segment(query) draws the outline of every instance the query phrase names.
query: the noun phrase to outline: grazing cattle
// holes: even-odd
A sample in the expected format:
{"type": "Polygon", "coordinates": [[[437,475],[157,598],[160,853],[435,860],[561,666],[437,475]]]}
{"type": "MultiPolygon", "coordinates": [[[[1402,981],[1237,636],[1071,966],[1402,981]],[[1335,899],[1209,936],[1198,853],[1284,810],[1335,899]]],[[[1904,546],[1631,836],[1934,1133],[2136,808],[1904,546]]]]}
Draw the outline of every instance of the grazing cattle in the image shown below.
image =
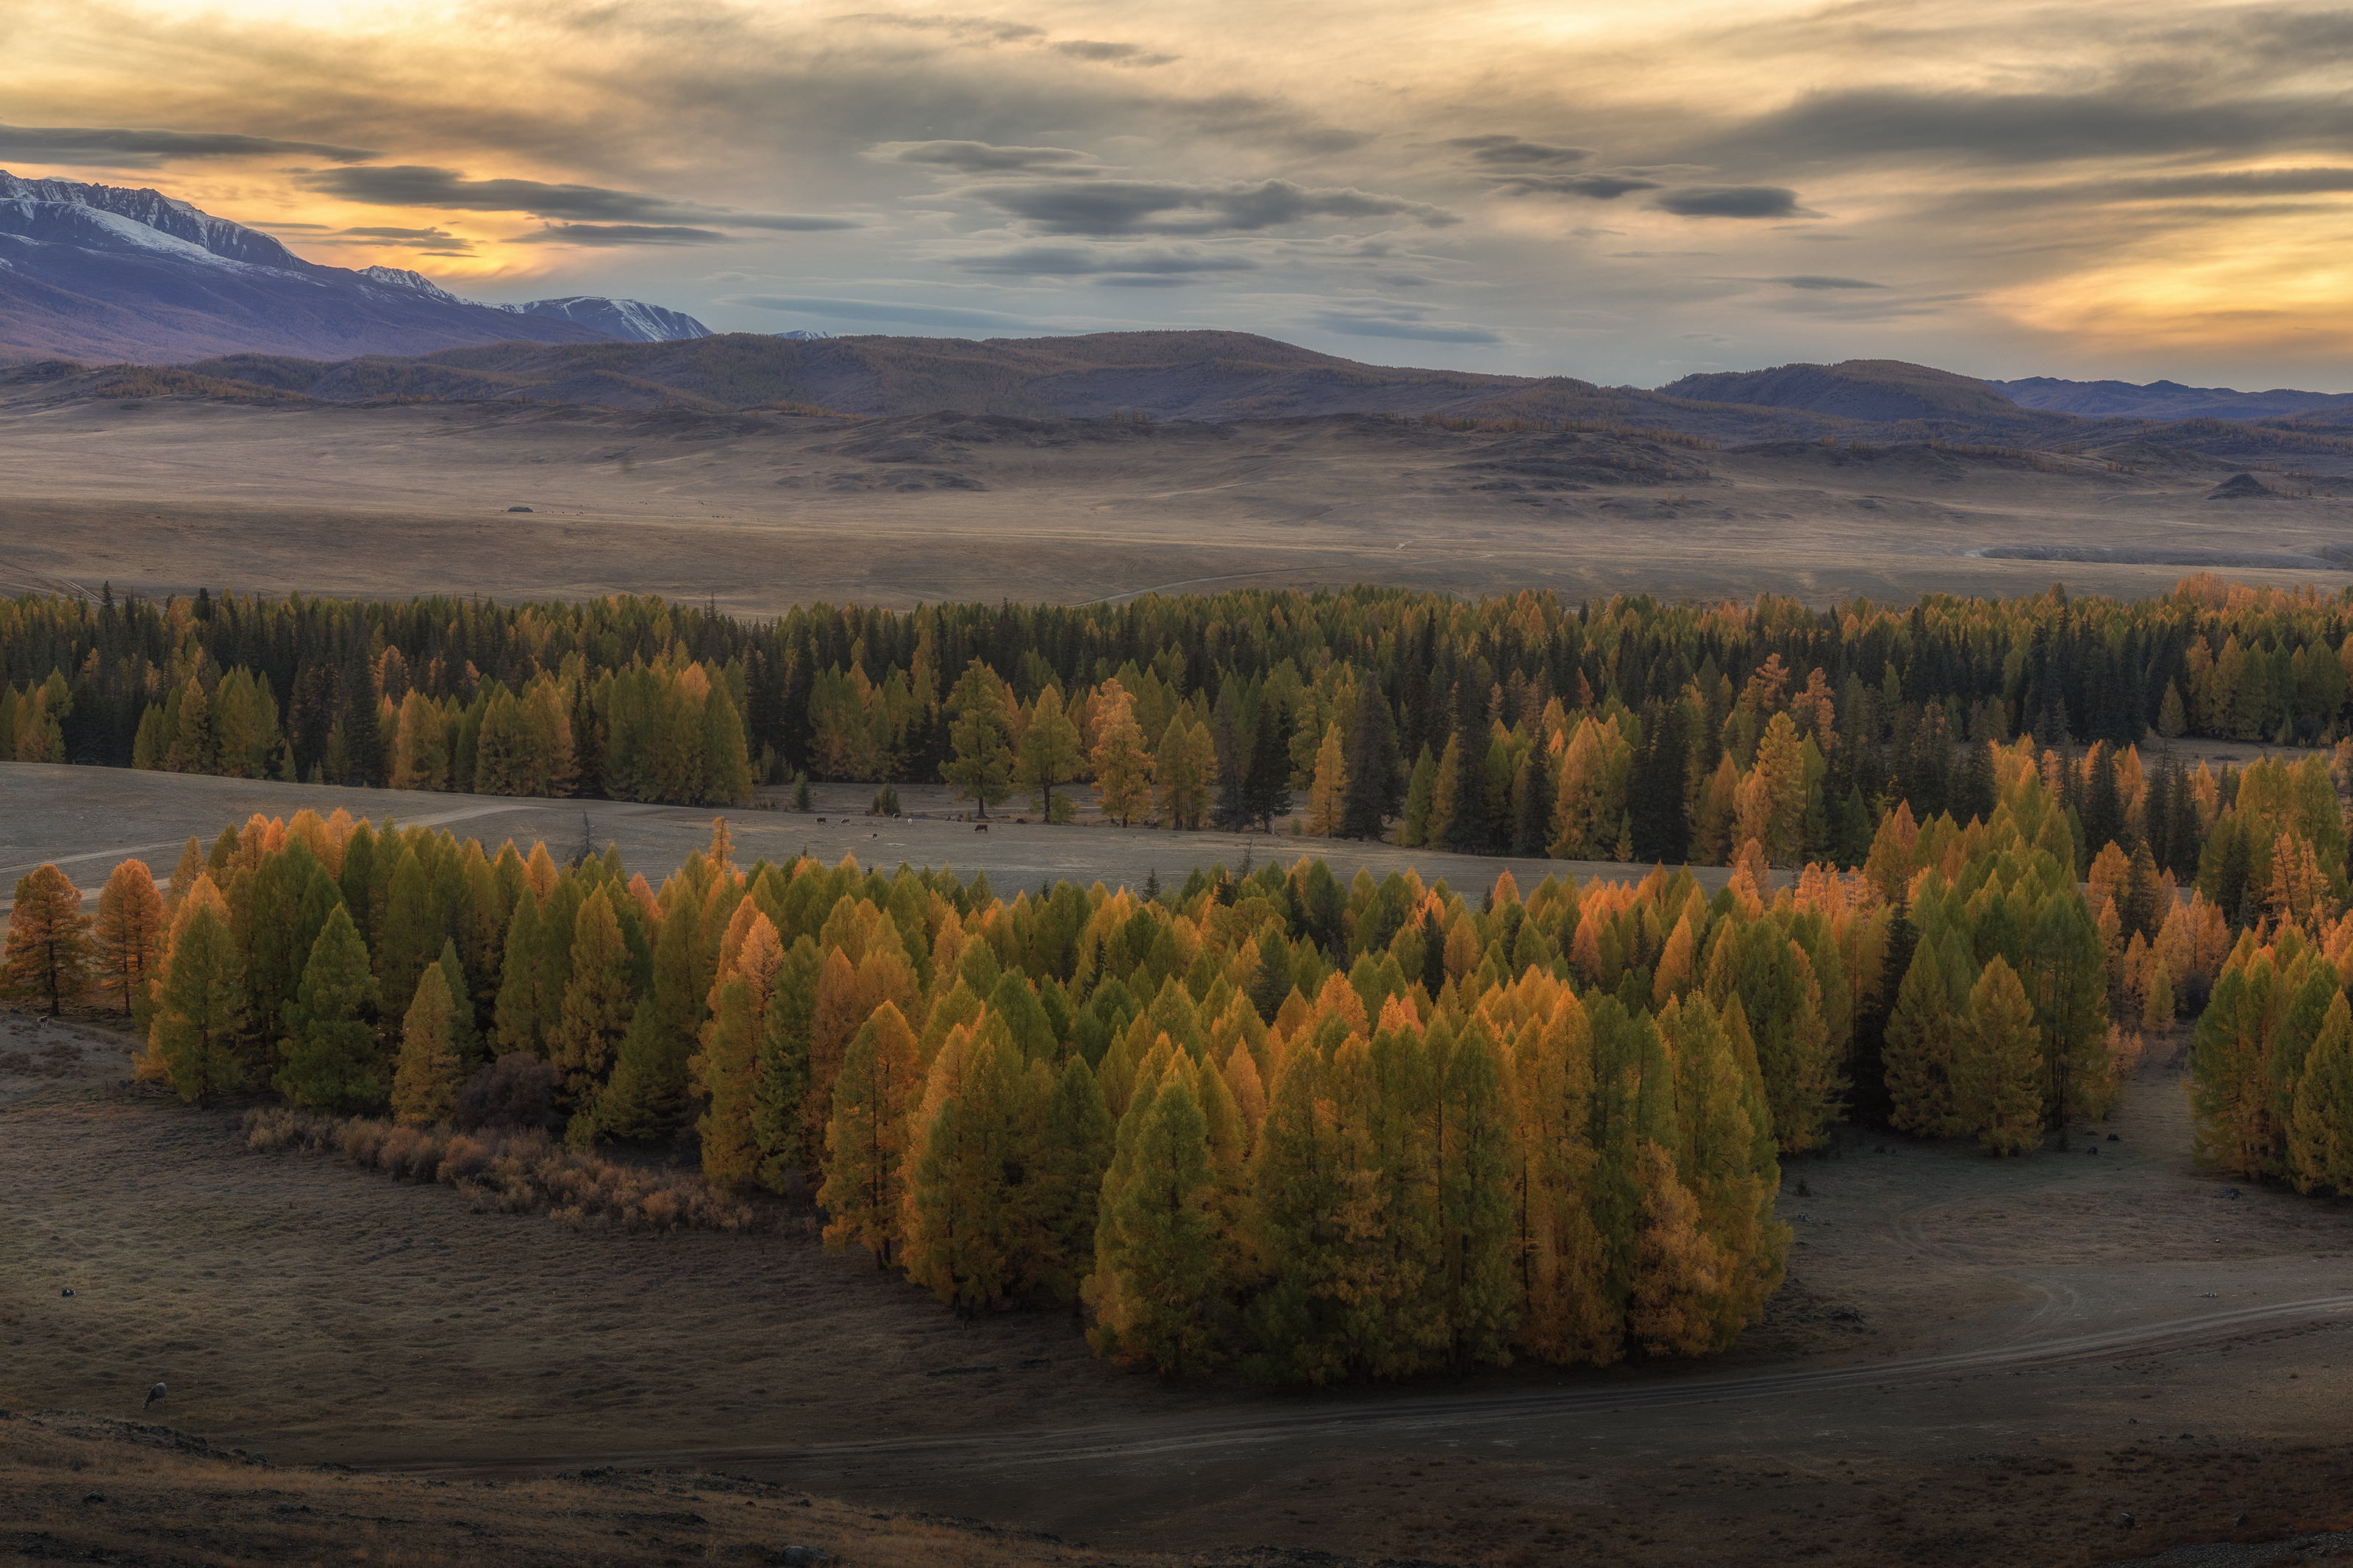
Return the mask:
{"type": "Polygon", "coordinates": [[[989,831],[989,826],[986,823],[976,824],[976,832],[984,833],[989,831]]]}

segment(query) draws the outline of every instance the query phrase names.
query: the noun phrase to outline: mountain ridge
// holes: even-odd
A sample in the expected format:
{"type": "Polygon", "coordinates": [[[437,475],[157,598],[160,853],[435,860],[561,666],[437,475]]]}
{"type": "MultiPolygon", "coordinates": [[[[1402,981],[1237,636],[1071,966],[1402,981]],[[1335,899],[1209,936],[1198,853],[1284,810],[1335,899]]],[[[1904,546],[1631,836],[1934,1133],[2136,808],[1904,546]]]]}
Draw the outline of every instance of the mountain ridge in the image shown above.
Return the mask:
{"type": "MultiPolygon", "coordinates": [[[[859,336],[799,339],[736,332],[667,342],[481,343],[412,356],[363,355],[332,362],[270,353],[233,353],[168,366],[90,370],[59,360],[0,374],[5,397],[46,402],[134,396],[184,396],[260,403],[513,402],[723,416],[759,412],[891,418],[953,413],[994,417],[1211,423],[1340,416],[1499,427],[1613,432],[1694,447],[1837,447],[1840,460],[1941,443],[2031,460],[2032,448],[2065,448],[2133,472],[2166,471],[2189,459],[2353,481],[2353,433],[2299,420],[2092,418],[2019,407],[1970,378],[1888,361],[1828,379],[1827,398],[1887,395],[1916,407],[1923,394],[1957,399],[1961,407],[1913,417],[1870,419],[1800,407],[1720,402],[1561,377],[1535,378],[1364,364],[1252,334],[1213,331],[1161,331],[984,341],[859,336]]],[[[1801,367],[1794,393],[1825,392],[1820,367],[1801,367]]],[[[1735,378],[1698,388],[1791,395],[1735,378]]]]}
{"type": "Polygon", "coordinates": [[[462,299],[414,271],[380,266],[354,270],[306,262],[276,238],[151,189],[22,178],[0,170],[0,354],[145,362],[187,360],[241,351],[336,358],[369,353],[416,353],[455,345],[515,341],[575,343],[627,340],[649,328],[707,331],[692,318],[635,301],[581,296],[507,308],[462,299]]]}
{"type": "Polygon", "coordinates": [[[2280,388],[2254,393],[2215,387],[2194,387],[2168,380],[2137,384],[2118,380],[2077,381],[2044,376],[1988,382],[2022,406],[2089,417],[2222,418],[2236,419],[2334,416],[2330,423],[2353,423],[2353,394],[2327,394],[2280,388]]]}
{"type": "Polygon", "coordinates": [[[2007,418],[2020,411],[2020,405],[1987,382],[1927,366],[1890,360],[1852,360],[1832,364],[1796,363],[1754,371],[1693,374],[1656,389],[1662,395],[1697,401],[1799,408],[1820,414],[1876,422],[1933,417],[2007,418]]]}

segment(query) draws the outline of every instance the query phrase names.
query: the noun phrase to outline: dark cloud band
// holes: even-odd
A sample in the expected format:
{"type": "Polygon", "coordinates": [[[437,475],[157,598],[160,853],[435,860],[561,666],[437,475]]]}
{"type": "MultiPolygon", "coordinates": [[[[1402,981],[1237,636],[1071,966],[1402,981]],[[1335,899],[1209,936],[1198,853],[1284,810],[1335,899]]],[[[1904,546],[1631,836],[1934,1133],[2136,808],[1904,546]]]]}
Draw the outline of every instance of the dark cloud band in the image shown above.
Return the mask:
{"type": "Polygon", "coordinates": [[[701,246],[733,243],[737,237],[709,229],[681,226],[564,224],[550,225],[540,231],[510,237],[508,243],[558,243],[596,247],[701,246]]]}
{"type": "Polygon", "coordinates": [[[1596,173],[1568,175],[1514,175],[1497,188],[1514,194],[1573,195],[1599,200],[1613,200],[1629,193],[1662,188],[1661,182],[1635,175],[1596,173]]]}
{"type": "Polygon", "coordinates": [[[1314,218],[1405,217],[1430,227],[1460,222],[1453,213],[1429,204],[1349,188],[1312,188],[1283,180],[1227,184],[1135,181],[1065,180],[974,186],[965,194],[1048,234],[1078,236],[1177,235],[1257,232],[1314,218]]]}
{"type": "Polygon", "coordinates": [[[1801,216],[1797,192],[1786,187],[1760,185],[1688,186],[1669,191],[1656,199],[1654,205],[1662,210],[1683,216],[1705,216],[1752,219],[1801,216]]]}
{"type": "Polygon", "coordinates": [[[105,128],[41,128],[0,125],[0,156],[44,163],[147,168],[174,160],[300,155],[343,163],[361,163],[377,156],[375,152],[327,143],[280,140],[237,133],[105,128]]]}
{"type": "Polygon", "coordinates": [[[880,143],[869,149],[868,155],[881,161],[922,166],[968,175],[1013,174],[1041,170],[1068,174],[1079,172],[1074,166],[1093,163],[1092,155],[1079,151],[1053,147],[1000,146],[973,141],[929,141],[880,143]]]}
{"type": "Polygon", "coordinates": [[[2227,101],[2183,101],[2190,94],[2151,91],[2135,84],[2112,90],[2077,94],[1922,93],[1887,89],[1817,94],[1738,127],[1715,149],[1724,156],[1785,163],[1924,153],[1964,154],[1996,163],[2028,164],[2104,157],[2143,158],[2212,152],[2243,156],[2259,148],[2353,146],[2342,96],[2279,95],[2227,101]]]}
{"type": "Polygon", "coordinates": [[[1237,255],[1203,254],[1188,250],[1145,250],[1126,247],[1040,246],[964,258],[955,264],[963,270],[985,274],[1012,276],[1159,276],[1174,278],[1193,274],[1257,270],[1261,264],[1252,258],[1237,255]]]}
{"type": "Polygon", "coordinates": [[[1140,46],[1124,43],[1076,39],[1055,42],[1047,46],[1051,51],[1080,59],[1133,68],[1142,68],[1174,63],[1180,56],[1150,51],[1140,46]]]}
{"type": "Polygon", "coordinates": [[[1590,149],[1540,143],[1508,135],[1485,135],[1449,139],[1444,144],[1467,151],[1474,162],[1489,167],[1516,169],[1562,165],[1582,162],[1592,155],[1590,149]]]}
{"type": "Polygon", "coordinates": [[[581,184],[558,184],[516,179],[468,180],[459,171],[422,165],[371,165],[308,174],[298,182],[312,192],[374,205],[493,212],[522,212],[540,218],[601,224],[670,226],[691,221],[731,227],[784,231],[844,230],[862,226],[855,221],[837,217],[737,211],[643,194],[581,184]]]}

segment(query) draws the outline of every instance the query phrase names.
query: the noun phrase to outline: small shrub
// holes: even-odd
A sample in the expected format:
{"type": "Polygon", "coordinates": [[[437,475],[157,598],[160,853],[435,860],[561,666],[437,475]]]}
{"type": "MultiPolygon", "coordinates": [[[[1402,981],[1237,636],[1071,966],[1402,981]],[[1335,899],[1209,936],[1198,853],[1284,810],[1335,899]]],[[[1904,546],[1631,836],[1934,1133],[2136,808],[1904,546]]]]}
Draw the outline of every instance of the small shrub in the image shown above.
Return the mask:
{"type": "Polygon", "coordinates": [[[698,1174],[643,1171],[614,1163],[595,1153],[562,1148],[543,1127],[405,1126],[376,1119],[333,1120],[280,1107],[248,1111],[241,1124],[248,1149],[257,1152],[338,1151],[354,1163],[404,1179],[454,1186],[470,1198],[476,1212],[545,1213],[575,1228],[614,1226],[631,1231],[670,1232],[683,1229],[743,1232],[764,1228],[767,1218],[749,1205],[713,1190],[698,1174]]]}
{"type": "Polygon", "coordinates": [[[240,1123],[250,1152],[273,1153],[292,1151],[315,1153],[335,1146],[342,1124],[335,1119],[282,1106],[249,1110],[240,1123]]]}
{"type": "Polygon", "coordinates": [[[375,1163],[396,1178],[429,1183],[438,1175],[447,1129],[395,1124],[385,1139],[375,1163]]]}
{"type": "Polygon", "coordinates": [[[900,814],[901,803],[893,784],[885,783],[876,794],[870,814],[880,816],[894,816],[900,814]]]}

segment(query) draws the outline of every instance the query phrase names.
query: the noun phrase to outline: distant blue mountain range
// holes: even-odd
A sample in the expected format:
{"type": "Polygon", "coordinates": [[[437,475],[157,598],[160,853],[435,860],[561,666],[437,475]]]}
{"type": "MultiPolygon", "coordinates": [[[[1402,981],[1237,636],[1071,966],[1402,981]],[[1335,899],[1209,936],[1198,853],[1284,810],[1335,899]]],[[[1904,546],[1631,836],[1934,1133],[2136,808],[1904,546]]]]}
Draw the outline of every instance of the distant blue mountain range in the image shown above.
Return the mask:
{"type": "Polygon", "coordinates": [[[2165,379],[2141,385],[2117,381],[2076,382],[2047,377],[1987,382],[2021,406],[2091,417],[2135,417],[2169,420],[2200,417],[2244,420],[2312,414],[2340,423],[2334,416],[2353,415],[2353,394],[2327,394],[2282,389],[2248,393],[2224,388],[2192,387],[2165,379]]]}
{"type": "Polygon", "coordinates": [[[57,180],[25,180],[0,171],[0,354],[52,355],[81,361],[174,362],[241,352],[340,359],[364,354],[413,354],[459,346],[520,340],[548,343],[673,341],[710,334],[691,316],[634,300],[583,296],[495,306],[460,299],[412,270],[378,267],[354,270],[305,262],[275,238],[155,192],[57,180]]]}

